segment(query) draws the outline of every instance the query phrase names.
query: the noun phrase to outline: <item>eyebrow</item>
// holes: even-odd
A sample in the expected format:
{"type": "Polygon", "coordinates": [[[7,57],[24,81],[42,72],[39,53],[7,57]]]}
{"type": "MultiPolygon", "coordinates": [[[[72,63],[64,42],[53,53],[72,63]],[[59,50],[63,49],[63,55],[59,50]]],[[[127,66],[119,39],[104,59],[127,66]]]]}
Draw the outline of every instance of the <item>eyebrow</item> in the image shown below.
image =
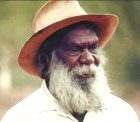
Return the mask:
{"type": "MultiPolygon", "coordinates": [[[[74,41],[70,43],[65,42],[67,43],[65,43],[67,47],[68,46],[73,46],[78,48],[82,48],[83,46],[84,45],[79,42],[80,43],[75,43],[74,41]]],[[[94,40],[94,42],[88,42],[91,44],[89,46],[93,45],[97,45],[98,47],[99,43],[99,40],[94,40]]]]}

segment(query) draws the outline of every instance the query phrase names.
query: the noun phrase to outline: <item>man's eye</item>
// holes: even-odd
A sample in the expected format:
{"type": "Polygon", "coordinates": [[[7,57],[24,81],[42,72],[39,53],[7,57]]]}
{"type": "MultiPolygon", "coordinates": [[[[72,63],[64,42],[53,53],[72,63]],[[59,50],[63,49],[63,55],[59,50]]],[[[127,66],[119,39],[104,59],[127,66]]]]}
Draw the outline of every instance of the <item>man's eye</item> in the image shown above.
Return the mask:
{"type": "Polygon", "coordinates": [[[65,50],[68,55],[69,55],[73,56],[79,54],[79,49],[75,48],[69,48],[65,49],[65,50]]]}
{"type": "Polygon", "coordinates": [[[89,50],[93,53],[97,53],[98,51],[98,46],[97,45],[93,45],[89,47],[89,50]]]}
{"type": "Polygon", "coordinates": [[[79,51],[77,48],[68,48],[68,51],[76,52],[79,51]]]}
{"type": "Polygon", "coordinates": [[[90,49],[97,49],[97,45],[93,45],[88,48],[90,49]]]}

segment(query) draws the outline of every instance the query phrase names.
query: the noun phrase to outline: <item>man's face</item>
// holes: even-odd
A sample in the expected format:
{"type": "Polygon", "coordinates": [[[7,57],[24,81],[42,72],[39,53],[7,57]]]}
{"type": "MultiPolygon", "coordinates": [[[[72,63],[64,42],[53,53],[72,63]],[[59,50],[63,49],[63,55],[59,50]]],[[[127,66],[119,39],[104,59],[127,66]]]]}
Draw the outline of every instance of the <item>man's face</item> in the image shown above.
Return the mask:
{"type": "MultiPolygon", "coordinates": [[[[66,34],[61,43],[59,48],[57,52],[57,56],[63,63],[68,65],[70,69],[83,66],[84,65],[93,65],[98,66],[100,62],[99,56],[98,53],[98,44],[99,40],[97,36],[94,31],[90,29],[85,26],[82,25],[75,28],[66,34]]],[[[93,76],[89,74],[85,74],[76,76],[80,79],[88,79],[93,76]]]]}
{"type": "MultiPolygon", "coordinates": [[[[98,50],[98,42],[99,40],[97,36],[94,31],[90,29],[85,26],[78,26],[72,30],[67,33],[61,41],[59,48],[54,51],[52,55],[52,58],[49,69],[50,75],[49,85],[49,89],[52,94],[59,102],[64,108],[70,112],[75,112],[82,113],[91,109],[96,110],[94,111],[99,110],[103,108],[105,101],[106,103],[106,99],[109,95],[109,88],[107,84],[107,80],[103,69],[103,62],[100,63],[99,55],[98,50]]],[[[103,61],[104,59],[100,52],[100,57],[103,61]]]]}

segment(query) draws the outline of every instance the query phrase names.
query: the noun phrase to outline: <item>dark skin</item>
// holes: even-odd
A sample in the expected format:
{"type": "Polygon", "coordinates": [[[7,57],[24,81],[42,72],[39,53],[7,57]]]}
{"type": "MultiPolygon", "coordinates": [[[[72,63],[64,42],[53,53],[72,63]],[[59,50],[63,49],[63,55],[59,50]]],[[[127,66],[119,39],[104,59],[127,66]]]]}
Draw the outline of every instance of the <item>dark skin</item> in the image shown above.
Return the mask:
{"type": "Polygon", "coordinates": [[[60,60],[61,60],[66,64],[68,64],[71,68],[78,67],[79,67],[85,64],[86,65],[95,64],[97,66],[99,65],[100,61],[98,54],[98,44],[99,40],[96,34],[91,30],[86,27],[82,26],[81,26],[74,29],[67,33],[65,37],[62,41],[57,52],[58,52],[57,54],[60,60]]]}
{"type": "MultiPolygon", "coordinates": [[[[68,65],[70,69],[72,68],[84,66],[82,65],[91,65],[93,64],[98,67],[100,63],[100,60],[98,52],[98,45],[99,39],[94,31],[83,25],[78,27],[77,27],[72,30],[65,35],[65,36],[61,42],[60,46],[57,50],[57,55],[60,60],[64,63],[68,65]]],[[[85,113],[81,114],[73,112],[72,114],[79,122],[83,122],[84,117],[86,112],[85,110],[85,113]]],[[[87,73],[85,76],[81,76],[81,78],[85,78],[87,79],[92,76],[88,75],[87,73]]]]}

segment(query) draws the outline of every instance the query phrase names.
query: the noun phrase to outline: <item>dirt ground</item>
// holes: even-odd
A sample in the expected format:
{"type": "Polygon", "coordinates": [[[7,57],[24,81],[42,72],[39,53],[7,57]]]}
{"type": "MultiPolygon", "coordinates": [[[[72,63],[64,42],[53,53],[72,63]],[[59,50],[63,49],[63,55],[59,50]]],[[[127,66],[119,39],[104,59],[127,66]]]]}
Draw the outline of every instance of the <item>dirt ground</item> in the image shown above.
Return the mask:
{"type": "MultiPolygon", "coordinates": [[[[30,85],[26,86],[15,87],[11,90],[7,92],[0,92],[0,121],[6,111],[14,105],[30,94],[32,92],[40,86],[35,85],[37,86],[30,86],[32,85],[28,86],[30,85]]],[[[128,103],[133,107],[137,114],[138,114],[140,120],[140,91],[136,91],[130,95],[128,96],[130,97],[125,98],[128,103]]]]}

